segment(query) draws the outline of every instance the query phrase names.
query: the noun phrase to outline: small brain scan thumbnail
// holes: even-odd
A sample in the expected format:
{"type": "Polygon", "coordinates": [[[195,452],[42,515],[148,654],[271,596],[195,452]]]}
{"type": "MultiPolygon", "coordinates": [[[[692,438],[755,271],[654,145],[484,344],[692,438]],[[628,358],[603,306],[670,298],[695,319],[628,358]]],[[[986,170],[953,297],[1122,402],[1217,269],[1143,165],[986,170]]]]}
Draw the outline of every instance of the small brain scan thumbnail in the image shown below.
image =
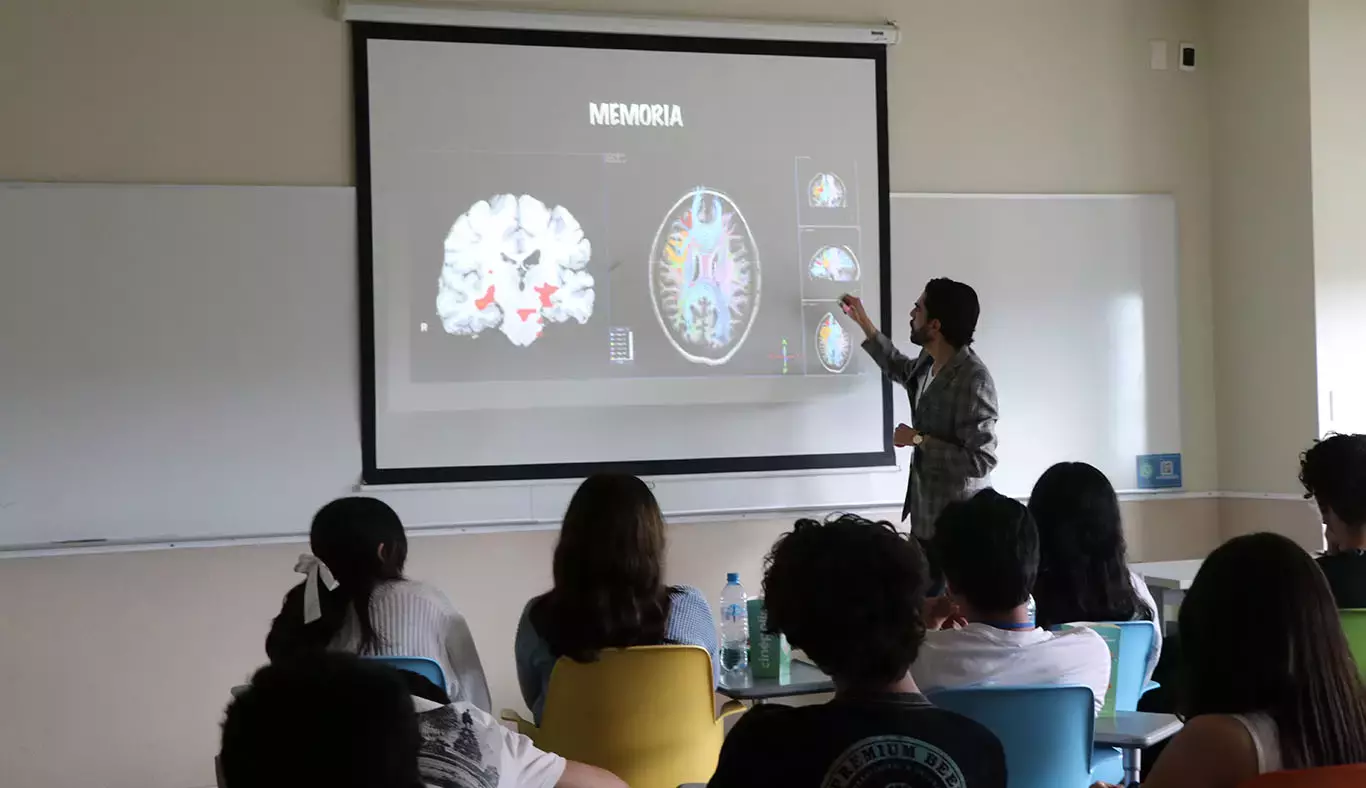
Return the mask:
{"type": "Polygon", "coordinates": [[[825,370],[832,373],[842,372],[848,364],[852,355],[852,339],[848,331],[837,319],[833,313],[827,313],[817,325],[815,341],[816,354],[825,370]]]}
{"type": "Polygon", "coordinates": [[[455,220],[445,240],[443,269],[438,281],[436,309],[446,333],[475,338],[487,329],[497,328],[517,347],[529,346],[542,336],[548,324],[574,320],[583,325],[592,315],[595,297],[593,276],[586,271],[593,250],[578,221],[562,205],[550,208],[531,195],[502,194],[475,203],[455,220]]]}
{"type": "Polygon", "coordinates": [[[859,279],[860,271],[857,259],[849,247],[828,245],[820,248],[811,259],[808,272],[811,279],[839,282],[851,282],[859,279]]]}
{"type": "Polygon", "coordinates": [[[808,185],[808,204],[814,208],[843,208],[848,206],[848,199],[844,181],[832,172],[821,172],[814,176],[808,185]]]}
{"type": "Polygon", "coordinates": [[[700,186],[681,197],[668,211],[656,235],[649,262],[651,297],[659,323],[670,343],[688,362],[715,366],[726,363],[741,348],[757,315],[760,296],[760,261],[756,243],[737,205],[726,194],[700,186]]]}

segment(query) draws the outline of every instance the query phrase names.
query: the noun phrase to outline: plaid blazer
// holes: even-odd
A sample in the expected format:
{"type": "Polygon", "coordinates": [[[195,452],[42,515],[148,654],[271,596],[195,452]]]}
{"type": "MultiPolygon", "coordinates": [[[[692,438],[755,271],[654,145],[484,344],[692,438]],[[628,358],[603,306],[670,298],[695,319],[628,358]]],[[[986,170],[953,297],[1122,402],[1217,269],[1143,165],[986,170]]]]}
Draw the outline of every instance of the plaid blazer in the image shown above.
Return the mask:
{"type": "Polygon", "coordinates": [[[934,360],[923,350],[915,360],[898,351],[887,336],[879,334],[862,345],[889,378],[906,388],[911,401],[913,417],[911,426],[929,439],[914,451],[902,519],[909,517],[914,535],[924,538],[933,537],[935,520],[948,503],[967,499],[990,484],[989,473],[997,465],[995,427],[998,417],[998,402],[994,381],[978,355],[968,346],[960,350],[931,382],[917,404],[914,395],[922,375],[928,374],[934,360]]]}

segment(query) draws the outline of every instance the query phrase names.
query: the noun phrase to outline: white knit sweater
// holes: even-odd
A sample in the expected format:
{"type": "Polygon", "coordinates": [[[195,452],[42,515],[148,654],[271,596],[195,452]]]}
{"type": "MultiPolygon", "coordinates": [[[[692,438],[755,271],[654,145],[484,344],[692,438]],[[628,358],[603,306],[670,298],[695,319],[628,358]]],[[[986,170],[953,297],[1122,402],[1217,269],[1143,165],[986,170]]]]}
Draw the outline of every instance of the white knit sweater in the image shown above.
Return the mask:
{"type": "MultiPolygon", "coordinates": [[[[465,702],[491,713],[491,701],[485,676],[468,624],[439,589],[425,583],[409,580],[398,580],[381,583],[374,589],[370,604],[371,623],[381,641],[366,655],[427,657],[436,661],[445,673],[448,693],[453,702],[465,702]]],[[[335,650],[358,652],[360,645],[359,623],[354,610],[348,610],[347,619],[330,645],[335,650]]]]}

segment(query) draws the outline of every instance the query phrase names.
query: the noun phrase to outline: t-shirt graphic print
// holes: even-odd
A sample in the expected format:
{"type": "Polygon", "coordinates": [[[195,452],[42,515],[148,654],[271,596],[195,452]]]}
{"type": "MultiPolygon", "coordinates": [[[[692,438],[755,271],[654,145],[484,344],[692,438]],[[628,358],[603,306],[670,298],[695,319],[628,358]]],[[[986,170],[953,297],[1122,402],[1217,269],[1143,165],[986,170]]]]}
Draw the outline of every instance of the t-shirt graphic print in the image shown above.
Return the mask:
{"type": "Polygon", "coordinates": [[[821,783],[821,788],[944,788],[964,788],[966,779],[956,763],[940,749],[923,741],[906,736],[886,735],[862,739],[849,747],[835,759],[821,783]]]}
{"type": "Polygon", "coordinates": [[[485,764],[473,718],[469,710],[460,711],[450,706],[419,715],[420,728],[424,743],[419,756],[419,766],[424,782],[433,788],[497,788],[500,775],[496,766],[485,764]]]}

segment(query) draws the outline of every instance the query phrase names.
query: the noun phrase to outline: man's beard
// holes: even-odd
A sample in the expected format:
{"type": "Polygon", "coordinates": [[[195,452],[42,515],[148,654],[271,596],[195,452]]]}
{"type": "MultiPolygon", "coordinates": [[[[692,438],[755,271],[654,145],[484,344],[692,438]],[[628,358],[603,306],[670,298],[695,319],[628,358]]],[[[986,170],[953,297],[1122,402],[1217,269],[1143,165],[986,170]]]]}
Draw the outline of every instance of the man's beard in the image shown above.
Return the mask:
{"type": "Polygon", "coordinates": [[[924,328],[917,328],[912,326],[910,337],[910,341],[917,346],[924,346],[928,341],[928,337],[924,328]]]}

